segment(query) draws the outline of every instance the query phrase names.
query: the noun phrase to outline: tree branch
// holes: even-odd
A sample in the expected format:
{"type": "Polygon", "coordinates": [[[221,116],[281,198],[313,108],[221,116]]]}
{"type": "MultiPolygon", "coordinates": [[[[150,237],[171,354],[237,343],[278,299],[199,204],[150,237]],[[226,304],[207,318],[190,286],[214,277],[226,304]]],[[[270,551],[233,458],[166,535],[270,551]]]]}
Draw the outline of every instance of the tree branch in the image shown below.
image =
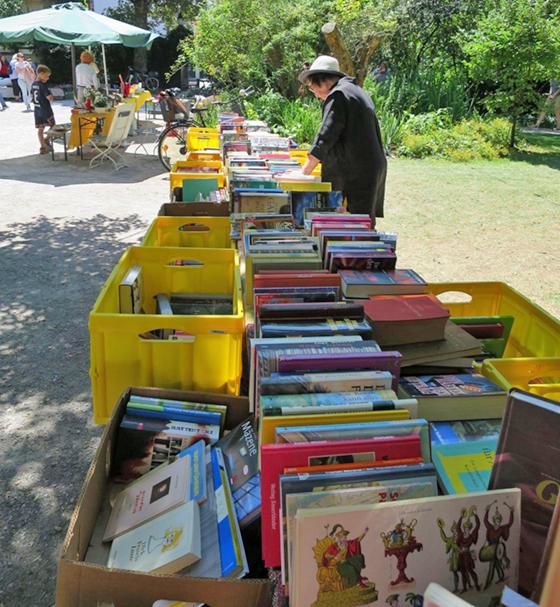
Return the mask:
{"type": "Polygon", "coordinates": [[[321,31],[329,48],[339,62],[341,71],[346,73],[349,75],[354,76],[356,72],[355,64],[346,46],[338,28],[335,22],[329,22],[322,26],[321,31]]]}

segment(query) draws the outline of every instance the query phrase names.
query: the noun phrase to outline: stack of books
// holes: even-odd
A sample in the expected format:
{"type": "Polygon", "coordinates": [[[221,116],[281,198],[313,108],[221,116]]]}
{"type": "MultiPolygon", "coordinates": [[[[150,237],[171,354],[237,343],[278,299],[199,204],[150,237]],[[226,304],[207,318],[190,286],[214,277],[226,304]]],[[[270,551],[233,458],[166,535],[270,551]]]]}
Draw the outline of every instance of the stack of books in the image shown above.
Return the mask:
{"type": "MultiPolygon", "coordinates": [[[[242,577],[249,571],[239,524],[247,525],[259,517],[260,506],[257,441],[251,418],[224,436],[223,425],[227,406],[204,403],[158,399],[131,395],[118,433],[116,453],[113,459],[111,501],[102,535],[102,544],[109,553],[106,562],[108,567],[147,572],[178,573],[198,577],[242,577]]],[[[99,560],[100,546],[93,546],[91,560],[99,560]]]]}

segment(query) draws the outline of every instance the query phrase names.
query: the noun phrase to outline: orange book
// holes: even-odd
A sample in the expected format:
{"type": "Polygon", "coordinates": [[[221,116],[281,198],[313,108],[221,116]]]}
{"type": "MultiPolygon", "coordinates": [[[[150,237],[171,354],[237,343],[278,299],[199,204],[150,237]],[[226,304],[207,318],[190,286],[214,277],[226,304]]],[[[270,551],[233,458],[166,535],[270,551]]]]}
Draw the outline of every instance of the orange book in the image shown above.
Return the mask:
{"type": "Polygon", "coordinates": [[[389,460],[381,460],[370,462],[360,462],[333,464],[329,464],[317,466],[312,466],[290,467],[284,469],[284,474],[298,474],[320,472],[337,471],[363,469],[397,466],[422,464],[425,460],[421,457],[413,457],[409,458],[389,460]]]}

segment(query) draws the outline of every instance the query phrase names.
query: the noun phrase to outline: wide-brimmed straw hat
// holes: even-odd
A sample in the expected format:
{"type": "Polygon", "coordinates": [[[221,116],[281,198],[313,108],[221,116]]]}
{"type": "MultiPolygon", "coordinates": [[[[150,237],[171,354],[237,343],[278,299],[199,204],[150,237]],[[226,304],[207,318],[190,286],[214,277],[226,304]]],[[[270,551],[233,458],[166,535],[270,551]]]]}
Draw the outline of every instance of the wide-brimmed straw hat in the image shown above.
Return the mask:
{"type": "Polygon", "coordinates": [[[300,82],[305,83],[309,76],[320,73],[323,74],[329,74],[342,77],[347,75],[345,73],[341,72],[338,60],[334,57],[323,55],[316,58],[309,69],[304,70],[299,74],[298,79],[300,82]]]}

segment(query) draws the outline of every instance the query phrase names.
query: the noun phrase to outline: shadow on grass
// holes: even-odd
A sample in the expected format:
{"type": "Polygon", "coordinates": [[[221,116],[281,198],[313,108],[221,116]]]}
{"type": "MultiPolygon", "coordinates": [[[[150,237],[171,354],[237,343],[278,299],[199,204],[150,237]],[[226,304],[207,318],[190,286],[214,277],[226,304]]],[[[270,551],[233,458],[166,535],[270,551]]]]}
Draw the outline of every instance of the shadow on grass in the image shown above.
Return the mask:
{"type": "Polygon", "coordinates": [[[510,156],[511,161],[525,162],[534,165],[545,165],[553,169],[560,170],[560,135],[556,134],[548,134],[522,133],[519,137],[519,141],[523,142],[525,149],[515,150],[510,156]]]}
{"type": "Polygon", "coordinates": [[[101,429],[91,424],[88,315],[105,280],[125,249],[130,232],[141,233],[147,226],[136,214],[116,220],[101,215],[88,219],[48,219],[42,216],[32,222],[10,224],[0,235],[0,282],[2,289],[0,308],[0,432],[7,438],[0,447],[0,484],[2,496],[0,503],[0,538],[5,558],[0,569],[0,603],[7,607],[25,604],[53,606],[57,553],[95,448],[101,429]]]}

